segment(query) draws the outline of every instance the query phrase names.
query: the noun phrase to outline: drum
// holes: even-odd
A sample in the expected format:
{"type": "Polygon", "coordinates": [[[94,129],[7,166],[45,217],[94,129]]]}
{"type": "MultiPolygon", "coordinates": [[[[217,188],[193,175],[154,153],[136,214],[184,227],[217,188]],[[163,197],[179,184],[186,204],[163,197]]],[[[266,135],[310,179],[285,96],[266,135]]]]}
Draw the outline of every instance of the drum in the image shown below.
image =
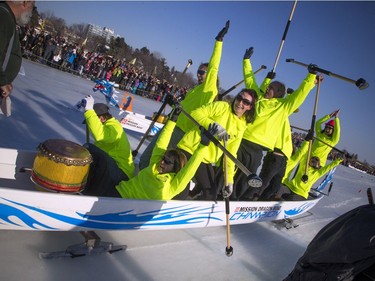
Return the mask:
{"type": "Polygon", "coordinates": [[[41,188],[50,191],[72,193],[77,193],[83,190],[86,183],[90,165],[92,161],[92,157],[87,149],[80,145],[70,141],[58,139],[50,139],[38,145],[38,152],[34,161],[31,178],[33,182],[37,185],[37,189],[41,188]]]}
{"type": "MultiPolygon", "coordinates": [[[[163,124],[165,124],[167,122],[168,118],[168,116],[163,114],[160,114],[156,121],[157,122],[163,124]]],[[[154,119],[157,114],[156,111],[153,115],[152,120],[154,120],[154,119]]]]}

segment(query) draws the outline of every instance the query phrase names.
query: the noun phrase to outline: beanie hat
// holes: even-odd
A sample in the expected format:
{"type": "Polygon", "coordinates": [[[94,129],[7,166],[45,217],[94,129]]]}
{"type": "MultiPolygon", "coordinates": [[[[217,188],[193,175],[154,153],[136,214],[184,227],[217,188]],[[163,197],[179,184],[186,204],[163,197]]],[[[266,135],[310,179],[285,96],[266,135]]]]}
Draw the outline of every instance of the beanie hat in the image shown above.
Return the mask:
{"type": "Polygon", "coordinates": [[[335,123],[333,119],[324,124],[327,126],[329,126],[334,127],[335,125],[335,123]]]}
{"type": "Polygon", "coordinates": [[[94,104],[93,108],[96,114],[98,115],[102,115],[108,113],[109,113],[109,108],[106,104],[102,103],[97,103],[95,104],[94,104]]]}

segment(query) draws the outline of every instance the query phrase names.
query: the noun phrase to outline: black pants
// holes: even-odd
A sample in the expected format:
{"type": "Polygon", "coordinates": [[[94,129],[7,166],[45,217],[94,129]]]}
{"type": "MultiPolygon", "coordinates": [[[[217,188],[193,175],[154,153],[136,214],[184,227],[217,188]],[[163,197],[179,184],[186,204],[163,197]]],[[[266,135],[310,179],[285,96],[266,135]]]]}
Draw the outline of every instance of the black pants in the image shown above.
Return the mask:
{"type": "Polygon", "coordinates": [[[100,196],[113,197],[121,197],[117,191],[115,187],[120,181],[127,180],[129,179],[127,175],[118,167],[116,162],[105,152],[91,143],[88,143],[84,145],[89,151],[93,158],[93,163],[91,163],[87,181],[86,186],[82,193],[86,195],[100,196]]]}
{"type": "MultiPolygon", "coordinates": [[[[194,176],[196,182],[196,186],[194,188],[194,193],[200,193],[202,190],[202,196],[197,199],[202,200],[216,200],[217,194],[217,186],[215,178],[215,168],[211,164],[201,163],[196,172],[194,176]]],[[[188,185],[183,192],[174,197],[173,199],[177,199],[181,200],[186,199],[189,193],[190,186],[188,185]]],[[[188,159],[190,160],[191,154],[185,151],[183,151],[188,159]]]]}
{"type": "MultiPolygon", "coordinates": [[[[259,145],[244,139],[242,139],[239,149],[237,153],[237,159],[244,165],[245,165],[250,172],[256,174],[257,170],[261,163],[263,156],[263,151],[265,148],[259,145]]],[[[232,194],[232,200],[238,200],[246,193],[248,189],[247,177],[239,168],[235,174],[234,181],[234,190],[232,194]]]]}
{"type": "Polygon", "coordinates": [[[274,152],[268,152],[264,158],[262,169],[259,176],[262,180],[262,186],[259,192],[259,200],[267,201],[278,191],[281,185],[283,177],[284,177],[286,168],[286,163],[287,159],[286,156],[273,153],[274,152]]]}

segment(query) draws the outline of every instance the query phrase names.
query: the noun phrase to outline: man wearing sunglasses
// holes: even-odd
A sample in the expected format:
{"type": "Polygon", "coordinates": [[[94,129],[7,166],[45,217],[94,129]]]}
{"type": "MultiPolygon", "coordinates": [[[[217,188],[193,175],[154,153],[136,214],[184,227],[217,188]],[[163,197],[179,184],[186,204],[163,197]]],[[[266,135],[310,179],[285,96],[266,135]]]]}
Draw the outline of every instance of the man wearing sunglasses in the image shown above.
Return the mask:
{"type": "Polygon", "coordinates": [[[34,7],[35,1],[7,1],[3,2],[0,2],[0,92],[0,96],[2,107],[0,112],[7,116],[10,116],[10,105],[8,97],[13,89],[12,83],[17,76],[21,66],[22,61],[22,57],[18,31],[16,27],[26,25],[30,20],[34,7]]]}
{"type": "MultiPolygon", "coordinates": [[[[225,27],[221,29],[221,30],[215,38],[215,44],[213,52],[209,62],[201,64],[198,69],[197,74],[198,85],[189,91],[187,93],[184,100],[180,104],[185,111],[190,114],[193,110],[202,106],[213,102],[217,96],[218,92],[218,72],[222,53],[223,39],[229,28],[229,21],[227,21],[225,27]]],[[[169,147],[177,147],[177,144],[181,139],[194,125],[191,120],[182,114],[178,118],[176,122],[176,126],[172,135],[169,147]]],[[[153,139],[140,157],[139,169],[141,170],[147,166],[154,146],[159,135],[158,134],[153,137],[153,139]]]]}
{"type": "Polygon", "coordinates": [[[308,74],[301,84],[298,89],[291,94],[284,97],[286,93],[286,88],[284,84],[278,81],[270,81],[275,78],[275,72],[269,72],[267,76],[260,87],[257,85],[250,61],[250,58],[254,51],[252,46],[245,51],[243,62],[243,69],[246,88],[254,89],[257,92],[259,99],[256,105],[256,118],[254,123],[248,125],[243,137],[238,153],[238,158],[251,172],[255,173],[260,166],[263,158],[263,151],[268,152],[266,156],[273,159],[265,159],[262,167],[261,176],[263,183],[262,187],[258,189],[254,188],[247,190],[246,178],[242,173],[236,172],[234,194],[233,199],[240,200],[252,200],[257,199],[262,191],[267,188],[268,184],[275,178],[274,185],[279,186],[285,171],[286,161],[291,155],[292,150],[291,131],[288,117],[296,110],[300,107],[313,87],[315,86],[317,76],[315,71],[308,69],[308,74]]]}

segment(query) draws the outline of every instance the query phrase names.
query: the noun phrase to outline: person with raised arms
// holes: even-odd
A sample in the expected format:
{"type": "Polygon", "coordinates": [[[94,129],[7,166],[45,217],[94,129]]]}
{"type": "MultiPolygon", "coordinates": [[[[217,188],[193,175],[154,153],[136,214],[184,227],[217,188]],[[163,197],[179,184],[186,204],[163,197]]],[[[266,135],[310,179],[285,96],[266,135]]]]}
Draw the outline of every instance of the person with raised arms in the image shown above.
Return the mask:
{"type": "MultiPolygon", "coordinates": [[[[274,152],[275,156],[282,155],[281,162],[285,162],[285,157],[290,157],[292,150],[292,146],[284,143],[287,134],[290,134],[290,127],[288,117],[299,108],[315,85],[318,79],[322,80],[323,76],[317,76],[317,73],[310,67],[308,67],[308,73],[305,79],[303,80],[298,89],[291,94],[284,97],[286,93],[286,88],[284,84],[278,81],[271,81],[275,76],[275,72],[269,72],[261,87],[257,85],[250,61],[253,51],[253,47],[246,50],[243,61],[243,69],[246,88],[253,89],[257,92],[259,98],[256,107],[256,118],[254,123],[248,125],[243,137],[238,153],[238,158],[251,172],[256,173],[261,164],[263,157],[263,151],[269,151],[274,152]],[[276,145],[279,139],[278,148],[276,145]]],[[[238,170],[235,177],[233,199],[238,200],[253,200],[255,195],[263,188],[249,190],[246,184],[246,178],[238,170]]],[[[266,164],[273,162],[267,160],[266,164]]],[[[266,165],[263,169],[269,169],[266,165]]],[[[280,164],[285,167],[285,163],[280,164]]]]}
{"type": "MultiPolygon", "coordinates": [[[[186,97],[182,100],[180,104],[185,111],[189,113],[200,106],[208,104],[214,101],[218,93],[218,72],[222,53],[223,41],[224,36],[228,31],[230,22],[227,20],[225,27],[219,32],[215,38],[215,46],[211,57],[209,63],[203,63],[198,67],[197,75],[198,85],[186,93],[186,97]]],[[[194,125],[187,117],[181,114],[176,121],[176,126],[170,140],[169,147],[177,147],[177,144],[181,139],[194,125]]],[[[140,158],[139,169],[141,170],[148,166],[153,149],[159,135],[157,134],[143,152],[140,158]]]]}
{"type": "Polygon", "coordinates": [[[283,182],[289,189],[291,193],[285,193],[281,195],[282,200],[291,201],[297,201],[304,200],[308,199],[310,189],[317,180],[323,176],[332,169],[340,164],[344,160],[339,158],[324,166],[321,166],[319,157],[315,156],[312,156],[308,164],[307,175],[308,179],[305,183],[302,178],[305,174],[306,162],[300,161],[301,157],[307,154],[308,148],[308,138],[306,140],[295,154],[294,153],[289,161],[296,163],[300,162],[300,166],[295,176],[292,180],[285,179],[283,182]]]}

